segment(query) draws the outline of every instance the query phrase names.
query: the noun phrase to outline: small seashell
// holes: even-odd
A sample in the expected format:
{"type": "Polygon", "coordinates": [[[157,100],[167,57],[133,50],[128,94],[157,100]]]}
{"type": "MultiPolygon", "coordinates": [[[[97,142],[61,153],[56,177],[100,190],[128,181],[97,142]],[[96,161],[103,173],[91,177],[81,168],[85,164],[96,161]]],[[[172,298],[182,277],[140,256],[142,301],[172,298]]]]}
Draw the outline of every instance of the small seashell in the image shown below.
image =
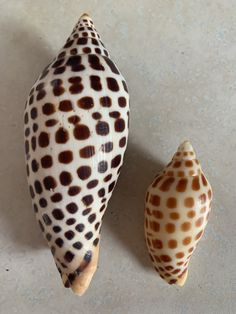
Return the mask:
{"type": "Polygon", "coordinates": [[[39,225],[47,241],[64,284],[67,287],[71,287],[76,294],[82,295],[88,287],[97,267],[101,224],[107,205],[117,181],[123,161],[124,153],[126,149],[128,133],[129,103],[129,97],[126,82],[117,67],[110,58],[109,54],[95,28],[92,19],[85,13],[79,20],[69,38],[54,60],[45,68],[32,88],[27,101],[24,115],[25,129],[25,148],[28,182],[34,209],[39,225]]]}
{"type": "Polygon", "coordinates": [[[210,185],[203,172],[194,152],[193,148],[189,142],[185,141],[179,147],[172,160],[154,180],[147,190],[145,214],[145,236],[149,254],[155,269],[164,280],[170,284],[176,284],[183,287],[187,277],[189,262],[198,242],[201,238],[207,225],[209,213],[211,208],[212,194],[212,190],[210,185]]]}

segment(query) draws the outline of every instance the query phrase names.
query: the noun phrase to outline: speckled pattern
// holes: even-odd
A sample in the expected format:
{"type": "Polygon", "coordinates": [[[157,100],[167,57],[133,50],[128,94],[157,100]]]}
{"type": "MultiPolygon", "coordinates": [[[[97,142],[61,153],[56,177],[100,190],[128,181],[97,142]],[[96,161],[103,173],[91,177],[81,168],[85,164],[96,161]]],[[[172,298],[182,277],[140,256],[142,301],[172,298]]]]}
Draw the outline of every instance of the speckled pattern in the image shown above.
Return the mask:
{"type": "Polygon", "coordinates": [[[191,144],[187,141],[180,145],[172,160],[164,169],[161,173],[157,175],[152,183],[149,187],[146,196],[145,219],[145,234],[148,250],[155,269],[159,273],[160,277],[170,284],[176,284],[181,286],[185,283],[189,266],[190,259],[197,245],[203,234],[208,221],[212,199],[212,189],[202,170],[191,144]]]}
{"type": "Polygon", "coordinates": [[[235,294],[236,273],[235,268],[236,210],[235,179],[236,167],[235,127],[236,115],[236,75],[235,58],[236,18],[236,0],[183,0],[179,1],[133,0],[112,1],[108,0],[47,0],[33,1],[0,0],[0,67],[1,71],[0,98],[0,124],[1,138],[0,171],[0,234],[0,312],[4,314],[64,314],[69,311],[73,314],[157,314],[234,314],[236,305],[235,294]],[[22,111],[28,92],[42,70],[57,54],[78,18],[84,11],[93,17],[95,25],[108,49],[112,59],[116,62],[127,81],[131,100],[131,113],[129,142],[122,171],[103,220],[101,235],[99,265],[89,289],[82,298],[78,298],[62,285],[50,252],[35,221],[26,181],[22,129],[22,111]],[[198,158],[214,192],[212,210],[206,230],[191,259],[188,278],[184,287],[166,284],[153,269],[144,240],[144,200],[146,191],[155,174],[162,170],[181,142],[186,139],[190,140],[197,153],[198,158]]]}
{"type": "Polygon", "coordinates": [[[87,15],[82,15],[72,33],[55,59],[45,68],[32,88],[27,101],[24,114],[25,150],[29,188],[33,203],[33,207],[40,227],[48,243],[65,286],[73,288],[74,283],[88,267],[91,262],[95,263],[96,249],[99,243],[102,218],[104,214],[121,169],[124,153],[127,145],[129,110],[129,97],[126,83],[115,64],[111,60],[108,53],[95,28],[92,19],[87,15]]]}

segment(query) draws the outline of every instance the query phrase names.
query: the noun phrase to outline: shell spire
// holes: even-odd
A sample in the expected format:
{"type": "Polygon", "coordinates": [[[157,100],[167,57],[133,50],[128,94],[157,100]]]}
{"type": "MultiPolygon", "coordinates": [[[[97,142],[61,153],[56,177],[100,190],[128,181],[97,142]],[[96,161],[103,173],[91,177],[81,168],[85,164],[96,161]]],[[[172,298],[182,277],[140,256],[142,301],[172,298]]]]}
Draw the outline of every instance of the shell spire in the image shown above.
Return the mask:
{"type": "Polygon", "coordinates": [[[202,236],[208,221],[212,198],[212,189],[202,170],[192,146],[189,141],[185,141],[179,147],[172,160],[164,169],[161,174],[156,177],[148,189],[146,197],[145,220],[145,237],[150,256],[155,269],[164,280],[170,284],[176,284],[183,287],[187,277],[189,262],[198,242],[202,236]]]}
{"type": "Polygon", "coordinates": [[[25,153],[29,188],[37,220],[51,251],[65,287],[71,288],[76,294],[81,295],[86,291],[97,268],[99,250],[100,232],[103,217],[120,172],[127,144],[129,112],[129,98],[127,86],[125,80],[117,67],[110,58],[90,17],[85,13],[79,20],[70,36],[55,58],[44,70],[32,88],[27,101],[24,115],[25,153]]]}
{"type": "Polygon", "coordinates": [[[103,56],[110,57],[109,53],[102,42],[101,37],[97,31],[91,18],[88,14],[84,13],[80,18],[78,22],[74,28],[71,34],[68,38],[65,44],[58,54],[58,59],[64,56],[65,48],[68,52],[69,49],[71,55],[92,54],[98,54],[103,56]]]}

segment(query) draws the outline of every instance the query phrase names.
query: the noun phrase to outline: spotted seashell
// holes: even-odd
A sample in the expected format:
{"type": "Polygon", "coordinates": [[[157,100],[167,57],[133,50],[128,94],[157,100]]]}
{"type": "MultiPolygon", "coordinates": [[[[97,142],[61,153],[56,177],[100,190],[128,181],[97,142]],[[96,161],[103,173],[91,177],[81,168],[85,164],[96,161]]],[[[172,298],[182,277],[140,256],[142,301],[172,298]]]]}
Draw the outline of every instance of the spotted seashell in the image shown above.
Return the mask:
{"type": "Polygon", "coordinates": [[[59,52],[57,56],[44,70],[32,88],[26,104],[24,119],[25,125],[25,147],[28,181],[34,209],[40,227],[48,243],[65,286],[70,287],[77,294],[82,295],[87,288],[97,267],[101,223],[107,205],[117,181],[121,167],[126,146],[128,133],[129,97],[126,82],[116,66],[111,60],[108,52],[94,26],[92,19],[87,15],[82,15],[63,48],[59,52]]]}
{"type": "Polygon", "coordinates": [[[145,220],[145,236],[149,254],[155,269],[164,280],[170,284],[184,285],[187,275],[189,262],[198,242],[202,236],[207,223],[211,206],[212,194],[212,189],[201,168],[194,151],[190,143],[187,141],[180,145],[171,162],[164,168],[163,172],[156,176],[154,180],[148,189],[146,197],[145,220]]]}

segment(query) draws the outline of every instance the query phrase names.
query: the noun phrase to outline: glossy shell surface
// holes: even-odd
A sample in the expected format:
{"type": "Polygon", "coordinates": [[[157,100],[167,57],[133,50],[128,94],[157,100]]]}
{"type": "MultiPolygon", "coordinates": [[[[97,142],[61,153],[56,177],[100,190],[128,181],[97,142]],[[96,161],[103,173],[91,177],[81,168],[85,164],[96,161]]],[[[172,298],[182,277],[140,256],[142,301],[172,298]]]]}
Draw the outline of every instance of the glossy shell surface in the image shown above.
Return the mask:
{"type": "Polygon", "coordinates": [[[145,220],[145,237],[151,260],[156,270],[162,278],[170,284],[174,284],[183,285],[187,277],[189,262],[198,242],[201,238],[207,224],[211,206],[212,196],[212,189],[201,168],[194,151],[190,143],[187,141],[180,145],[171,162],[165,168],[154,180],[148,189],[146,197],[145,220]]]}
{"type": "MultiPolygon", "coordinates": [[[[66,287],[71,287],[79,294],[83,292],[76,291],[75,283],[91,265],[90,278],[96,268],[100,235],[101,221],[118,178],[127,144],[129,109],[129,97],[126,82],[117,67],[111,59],[94,26],[92,19],[87,15],[83,15],[80,19],[66,43],[55,58],[44,70],[32,88],[26,103],[24,117],[25,151],[29,188],[33,203],[33,207],[40,227],[48,243],[63,281],[66,287]]],[[[87,285],[91,279],[86,277],[83,284],[87,285]]]]}

